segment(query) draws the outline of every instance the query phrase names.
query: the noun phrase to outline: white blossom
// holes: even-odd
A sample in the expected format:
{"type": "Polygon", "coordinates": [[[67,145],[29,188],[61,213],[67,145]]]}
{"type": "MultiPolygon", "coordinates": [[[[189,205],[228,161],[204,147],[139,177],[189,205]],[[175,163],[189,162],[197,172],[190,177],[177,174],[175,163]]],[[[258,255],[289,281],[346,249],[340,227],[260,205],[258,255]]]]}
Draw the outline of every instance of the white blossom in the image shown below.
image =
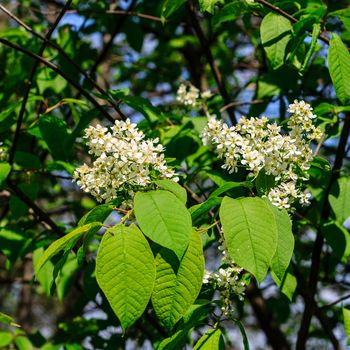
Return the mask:
{"type": "Polygon", "coordinates": [[[135,192],[138,188],[150,185],[153,180],[158,178],[178,181],[178,178],[173,170],[168,167],[164,158],[164,147],[158,143],[160,139],[154,139],[146,140],[144,135],[129,119],[125,121],[116,121],[110,130],[100,125],[95,127],[91,126],[85,130],[85,136],[89,149],[89,153],[93,156],[94,160],[91,166],[85,164],[75,170],[73,176],[78,185],[86,192],[91,193],[99,202],[104,201],[109,201],[116,198],[122,190],[128,201],[123,204],[130,207],[132,202],[128,200],[133,198],[135,192]]]}
{"type": "Polygon", "coordinates": [[[224,160],[223,168],[231,172],[237,172],[239,167],[244,167],[250,171],[250,176],[256,177],[262,169],[268,175],[273,176],[276,184],[266,195],[274,205],[280,208],[289,209],[297,198],[301,204],[307,204],[309,197],[301,192],[297,185],[299,180],[307,180],[303,172],[308,170],[313,157],[312,151],[309,144],[311,140],[319,141],[322,136],[321,130],[313,125],[313,120],[316,116],[312,112],[311,106],[303,101],[296,101],[287,108],[291,115],[287,122],[289,134],[282,134],[280,126],[275,123],[270,123],[267,117],[257,118],[250,118],[242,117],[236,125],[231,127],[212,117],[208,118],[208,123],[202,134],[203,143],[207,145],[214,145],[219,158],[224,160]]]}
{"type": "MultiPolygon", "coordinates": [[[[8,153],[6,148],[2,147],[0,147],[0,161],[4,161],[7,160],[8,156],[8,153]]],[[[4,145],[2,144],[4,143],[0,142],[0,146],[4,145]]]]}

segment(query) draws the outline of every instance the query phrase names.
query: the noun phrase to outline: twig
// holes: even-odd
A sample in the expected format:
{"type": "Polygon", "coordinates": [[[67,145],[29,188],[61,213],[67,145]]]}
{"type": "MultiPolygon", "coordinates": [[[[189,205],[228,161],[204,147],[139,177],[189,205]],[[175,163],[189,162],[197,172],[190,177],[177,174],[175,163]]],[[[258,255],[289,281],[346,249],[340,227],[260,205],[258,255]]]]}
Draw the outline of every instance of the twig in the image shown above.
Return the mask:
{"type": "MultiPolygon", "coordinates": [[[[28,99],[33,83],[33,79],[35,75],[37,69],[39,65],[39,61],[35,60],[30,73],[27,84],[22,101],[20,110],[17,121],[16,128],[13,141],[11,150],[9,156],[9,162],[12,166],[14,158],[19,138],[20,131],[24,116],[28,99]]],[[[45,37],[45,41],[42,44],[37,55],[42,56],[45,50],[47,45],[46,40],[50,39],[54,31],[67,10],[71,4],[73,0],[68,0],[65,5],[61,10],[54,23],[49,30],[45,37]]],[[[3,9],[3,5],[0,5],[1,9],[3,9]]]]}
{"type": "Polygon", "coordinates": [[[343,296],[336,300],[331,303],[324,305],[323,306],[318,309],[322,309],[320,310],[327,308],[328,308],[337,304],[340,302],[350,298],[350,294],[343,296]]]}
{"type": "Polygon", "coordinates": [[[110,121],[114,124],[114,119],[103,107],[103,106],[98,103],[97,100],[86,91],[77,83],[65,73],[57,66],[51,62],[40,56],[14,43],[13,43],[6,39],[0,37],[0,43],[12,48],[25,54],[41,62],[46,66],[50,68],[65,79],[68,83],[74,87],[93,104],[96,108],[100,110],[103,115],[110,121]]]}
{"type": "Polygon", "coordinates": [[[220,107],[220,112],[223,112],[229,108],[239,106],[248,105],[252,105],[261,104],[266,102],[270,102],[267,100],[261,100],[257,99],[259,100],[245,101],[240,101],[232,102],[226,105],[221,108],[220,107]]]}
{"type": "Polygon", "coordinates": [[[64,233],[56,224],[50,217],[47,213],[44,212],[41,208],[36,205],[34,201],[29,198],[26,194],[9,179],[8,178],[7,183],[7,184],[12,193],[14,194],[26,204],[30,207],[39,219],[40,221],[44,222],[56,233],[60,236],[64,236],[64,233]]]}
{"type": "MultiPolygon", "coordinates": [[[[197,17],[196,12],[193,5],[190,0],[187,4],[189,13],[189,17],[193,28],[200,42],[203,51],[205,55],[208,62],[217,85],[220,93],[226,105],[230,104],[230,98],[220,72],[214,58],[210,48],[210,45],[201,27],[197,17]]],[[[236,124],[236,118],[233,110],[231,106],[227,108],[230,119],[233,124],[236,124]]]]}

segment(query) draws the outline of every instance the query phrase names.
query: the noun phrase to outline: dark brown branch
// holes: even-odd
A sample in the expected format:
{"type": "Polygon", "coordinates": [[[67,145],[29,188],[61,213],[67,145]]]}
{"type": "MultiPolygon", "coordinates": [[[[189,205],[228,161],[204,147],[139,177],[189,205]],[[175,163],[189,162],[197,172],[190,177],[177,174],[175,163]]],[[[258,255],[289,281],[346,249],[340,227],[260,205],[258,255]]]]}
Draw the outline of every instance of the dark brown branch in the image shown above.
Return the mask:
{"type": "Polygon", "coordinates": [[[322,309],[320,310],[327,308],[328,308],[337,304],[340,302],[350,298],[350,294],[343,296],[336,300],[331,303],[325,305],[319,308],[322,309]]]}
{"type": "Polygon", "coordinates": [[[6,39],[0,37],[0,43],[12,48],[29,56],[39,61],[54,71],[61,76],[71,85],[75,88],[94,105],[97,109],[99,109],[104,116],[110,121],[114,123],[113,117],[99,104],[97,100],[86,91],[77,83],[72,79],[57,66],[51,62],[14,43],[13,43],[6,39]]]}
{"type": "MultiPolygon", "coordinates": [[[[216,63],[210,48],[210,45],[201,27],[197,17],[195,9],[191,1],[187,3],[189,14],[189,18],[192,26],[200,42],[203,51],[205,55],[211,69],[214,78],[218,87],[220,93],[226,105],[230,105],[230,97],[226,88],[226,86],[218,67],[216,63]]],[[[230,119],[233,124],[236,124],[236,118],[234,113],[233,106],[227,108],[230,119]]]]}
{"type": "MultiPolygon", "coordinates": [[[[21,127],[25,113],[27,103],[35,74],[40,62],[37,60],[35,60],[32,67],[28,80],[25,92],[23,97],[21,106],[17,121],[15,133],[9,157],[9,163],[12,164],[14,159],[15,154],[19,137],[21,127]]],[[[43,42],[39,50],[38,55],[42,56],[45,50],[47,45],[46,41],[50,39],[54,31],[67,10],[71,4],[73,0],[68,0],[64,7],[61,10],[54,23],[49,30],[45,37],[46,40],[43,42]]]]}
{"type": "Polygon", "coordinates": [[[50,217],[47,213],[46,213],[31,199],[19,188],[9,179],[8,178],[7,183],[7,184],[11,192],[15,195],[32,209],[34,213],[38,218],[41,221],[47,224],[54,232],[60,236],[64,236],[64,233],[56,224],[50,217]]]}
{"type": "MultiPolygon", "coordinates": [[[[312,261],[310,270],[308,286],[306,290],[304,311],[300,328],[298,334],[296,350],[304,350],[308,337],[309,329],[312,317],[315,311],[315,304],[314,299],[317,289],[318,276],[324,239],[320,230],[318,230],[317,235],[312,254],[312,261]]],[[[321,215],[321,219],[326,220],[330,214],[330,205],[328,199],[329,194],[332,186],[339,176],[340,170],[342,166],[344,157],[346,156],[346,149],[348,137],[350,130],[350,114],[346,115],[337,150],[335,161],[333,166],[331,178],[324,195],[324,203],[321,215]]]]}

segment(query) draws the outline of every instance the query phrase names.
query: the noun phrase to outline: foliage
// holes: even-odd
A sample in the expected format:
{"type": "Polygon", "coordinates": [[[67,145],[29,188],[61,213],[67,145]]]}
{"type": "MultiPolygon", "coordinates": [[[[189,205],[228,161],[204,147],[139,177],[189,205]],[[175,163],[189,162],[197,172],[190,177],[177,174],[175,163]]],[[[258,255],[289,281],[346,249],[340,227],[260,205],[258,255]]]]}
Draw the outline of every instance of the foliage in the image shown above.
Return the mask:
{"type": "Polygon", "coordinates": [[[345,348],[350,335],[349,282],[350,237],[349,232],[350,200],[349,164],[350,98],[350,5],[348,1],[203,0],[121,1],[4,0],[0,5],[0,188],[0,348],[13,349],[192,349],[279,349],[345,348]]]}

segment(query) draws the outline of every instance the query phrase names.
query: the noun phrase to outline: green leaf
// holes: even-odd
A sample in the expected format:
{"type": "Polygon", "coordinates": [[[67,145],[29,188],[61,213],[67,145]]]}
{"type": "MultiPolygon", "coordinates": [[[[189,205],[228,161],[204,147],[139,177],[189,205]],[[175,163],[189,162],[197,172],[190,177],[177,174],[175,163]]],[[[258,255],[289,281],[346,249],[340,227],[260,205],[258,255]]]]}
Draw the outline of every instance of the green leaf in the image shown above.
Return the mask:
{"type": "Polygon", "coordinates": [[[208,12],[212,14],[213,14],[215,7],[216,4],[218,3],[223,4],[225,3],[224,0],[199,0],[200,11],[203,12],[208,12]]]}
{"type": "Polygon", "coordinates": [[[256,187],[259,195],[264,195],[268,193],[270,189],[274,187],[276,182],[275,181],[275,177],[272,175],[268,175],[266,174],[264,169],[262,169],[259,173],[255,180],[256,187]]]}
{"type": "Polygon", "coordinates": [[[171,192],[177,196],[179,200],[185,204],[186,204],[187,200],[187,193],[185,189],[182,186],[175,182],[171,180],[157,180],[155,182],[157,186],[163,189],[171,192]]]}
{"type": "Polygon", "coordinates": [[[240,17],[242,15],[247,11],[248,7],[245,1],[241,0],[234,0],[234,1],[227,4],[214,15],[212,22],[215,29],[219,27],[222,23],[229,21],[233,21],[240,17]]]}
{"type": "Polygon", "coordinates": [[[68,246],[75,243],[81,236],[87,233],[91,230],[96,230],[96,233],[101,226],[101,223],[90,223],[80,227],[79,227],[57,240],[51,244],[41,257],[38,263],[35,267],[36,274],[38,274],[44,264],[48,261],[55,255],[68,246]]]}
{"type": "Polygon", "coordinates": [[[279,288],[282,293],[291,301],[296,290],[297,286],[297,281],[296,279],[290,266],[288,268],[285,274],[282,279],[279,279],[272,270],[271,275],[273,279],[279,288]]]}
{"type": "Polygon", "coordinates": [[[9,332],[1,332],[0,330],[0,348],[4,348],[11,343],[13,339],[13,335],[9,332]]]}
{"type": "Polygon", "coordinates": [[[328,16],[337,16],[343,23],[348,32],[349,30],[350,32],[350,8],[344,8],[346,9],[342,9],[328,13],[328,16]]]}
{"type": "Polygon", "coordinates": [[[229,252],[232,258],[237,264],[253,274],[260,283],[263,280],[271,263],[272,259],[276,252],[278,235],[275,217],[267,201],[258,197],[252,198],[233,199],[228,197],[224,197],[220,209],[220,217],[224,234],[229,252]]]}
{"type": "Polygon", "coordinates": [[[209,329],[198,341],[194,347],[193,350],[224,350],[225,348],[224,340],[220,329],[209,329]]]}
{"type": "Polygon", "coordinates": [[[121,225],[117,225],[105,233],[101,242],[97,256],[96,263],[96,278],[99,285],[106,296],[113,310],[119,319],[124,330],[130,326],[141,316],[145,309],[151,296],[155,279],[155,266],[153,254],[146,239],[136,225],[132,225],[128,227],[121,225]]]}
{"type": "Polygon", "coordinates": [[[289,41],[291,37],[292,26],[289,20],[282,16],[271,12],[269,12],[264,18],[261,24],[260,28],[261,40],[267,56],[272,68],[276,69],[280,67],[284,64],[284,60],[286,52],[286,48],[289,41]]]}
{"type": "Polygon", "coordinates": [[[328,62],[329,70],[331,77],[338,98],[344,105],[348,102],[350,98],[350,54],[345,46],[339,36],[333,33],[332,37],[330,41],[329,49],[328,54],[328,62]]]}
{"type": "Polygon", "coordinates": [[[0,163],[0,187],[6,179],[9,174],[11,170],[11,165],[8,163],[0,163]]]}
{"type": "Polygon", "coordinates": [[[276,252],[272,259],[271,266],[272,270],[281,281],[289,265],[293,253],[294,247],[294,237],[292,231],[292,223],[286,210],[280,210],[272,205],[270,207],[274,215],[277,226],[277,247],[276,252]]]}
{"type": "Polygon", "coordinates": [[[329,196],[329,200],[331,207],[334,212],[336,217],[336,221],[343,224],[346,219],[350,216],[350,177],[341,177],[333,184],[329,196]]]}
{"type": "Polygon", "coordinates": [[[189,242],[192,229],[191,216],[185,206],[174,194],[167,191],[157,190],[158,191],[139,192],[135,195],[134,204],[135,215],[139,225],[146,236],[158,244],[175,252],[180,260],[187,247],[189,242]]]}
{"type": "Polygon", "coordinates": [[[147,99],[137,96],[132,96],[128,95],[128,91],[124,89],[120,90],[111,90],[109,91],[113,98],[118,100],[119,99],[125,103],[132,108],[144,115],[144,116],[151,124],[159,119],[160,113],[157,108],[152,105],[147,99]]]}
{"type": "Polygon", "coordinates": [[[218,197],[210,197],[205,201],[201,203],[190,208],[191,216],[194,223],[202,214],[207,213],[208,213],[211,208],[220,204],[221,204],[222,200],[222,198],[218,197]]]}
{"type": "Polygon", "coordinates": [[[350,254],[350,237],[349,233],[340,223],[331,221],[324,223],[321,227],[321,231],[326,240],[327,244],[332,248],[332,252],[334,256],[346,263],[348,258],[350,254]]]}
{"type": "Polygon", "coordinates": [[[170,337],[165,339],[161,342],[157,348],[157,350],[178,350],[184,348],[186,344],[188,338],[188,334],[191,329],[201,323],[202,320],[206,319],[209,312],[210,301],[197,300],[195,304],[191,306],[183,318],[183,322],[181,321],[178,323],[183,323],[177,327],[177,331],[170,337]]]}
{"type": "Polygon", "coordinates": [[[69,136],[67,124],[63,120],[53,116],[45,116],[39,119],[39,126],[41,134],[47,145],[50,151],[53,158],[57,160],[66,160],[70,149],[65,148],[65,143],[68,139],[69,136]]]}
{"type": "Polygon", "coordinates": [[[179,8],[187,1],[185,0],[166,0],[163,5],[162,12],[162,17],[163,17],[167,18],[179,8]]]}
{"type": "Polygon", "coordinates": [[[348,338],[347,344],[350,345],[350,310],[347,309],[343,307],[342,311],[343,311],[344,326],[345,332],[348,338]]]}
{"type": "Polygon", "coordinates": [[[250,183],[248,182],[228,182],[221,186],[210,194],[209,198],[217,197],[225,193],[230,190],[235,188],[242,187],[251,188],[250,183]]]}
{"type": "Polygon", "coordinates": [[[32,344],[28,338],[24,336],[16,336],[15,341],[16,345],[18,349],[19,350],[30,350],[34,349],[34,348],[32,344]]]}
{"type": "MultiPolygon", "coordinates": [[[[52,295],[51,294],[51,289],[53,285],[54,281],[54,277],[53,274],[54,270],[54,266],[52,262],[48,260],[40,270],[36,272],[36,280],[39,281],[39,282],[43,289],[45,294],[48,296],[52,295]]],[[[44,250],[41,246],[41,248],[37,249],[33,252],[33,262],[34,268],[38,263],[44,252],[44,250]]]]}
{"type": "Polygon", "coordinates": [[[107,218],[113,210],[113,205],[109,204],[102,204],[95,207],[87,213],[79,220],[78,225],[78,226],[82,226],[89,223],[94,222],[99,222],[103,223],[107,218]]]}
{"type": "Polygon", "coordinates": [[[201,240],[198,232],[193,231],[190,243],[180,263],[177,260],[175,255],[169,250],[163,249],[156,255],[156,281],[152,297],[152,302],[155,311],[161,323],[168,329],[172,329],[173,327],[186,312],[196,299],[201,289],[204,270],[204,259],[201,240]]]}
{"type": "Polygon", "coordinates": [[[6,324],[16,327],[20,327],[20,325],[19,325],[15,323],[14,324],[14,319],[12,317],[0,312],[0,323],[6,324]]]}

